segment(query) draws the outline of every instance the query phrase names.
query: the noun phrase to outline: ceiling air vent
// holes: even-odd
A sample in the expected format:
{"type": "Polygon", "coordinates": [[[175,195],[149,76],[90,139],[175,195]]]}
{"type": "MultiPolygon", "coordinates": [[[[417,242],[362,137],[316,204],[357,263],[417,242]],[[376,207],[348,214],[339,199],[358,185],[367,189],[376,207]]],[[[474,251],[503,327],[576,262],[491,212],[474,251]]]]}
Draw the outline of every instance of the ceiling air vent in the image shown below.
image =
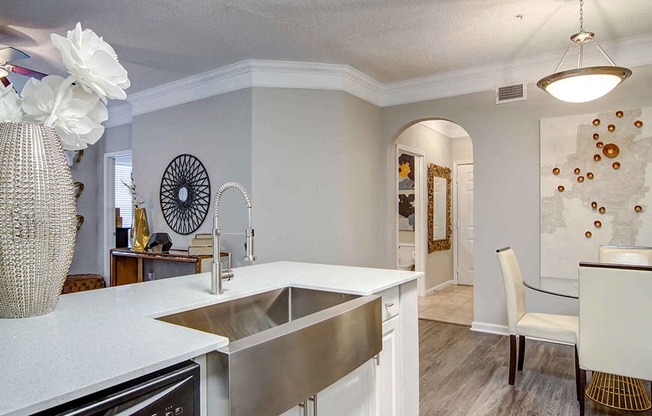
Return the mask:
{"type": "Polygon", "coordinates": [[[495,104],[502,104],[511,102],[527,100],[527,83],[521,83],[512,85],[497,87],[495,89],[495,104]]]}

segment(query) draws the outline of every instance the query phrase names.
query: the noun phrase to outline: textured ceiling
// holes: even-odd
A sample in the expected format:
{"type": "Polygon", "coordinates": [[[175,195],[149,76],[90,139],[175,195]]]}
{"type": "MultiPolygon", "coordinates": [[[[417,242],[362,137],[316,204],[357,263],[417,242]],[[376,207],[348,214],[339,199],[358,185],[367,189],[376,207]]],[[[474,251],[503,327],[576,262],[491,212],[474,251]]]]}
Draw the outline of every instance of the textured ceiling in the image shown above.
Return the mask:
{"type": "MultiPolygon", "coordinates": [[[[80,20],[83,27],[91,28],[113,46],[130,75],[132,85],[129,94],[246,59],[264,59],[347,64],[386,84],[492,63],[503,62],[565,49],[569,36],[578,31],[578,0],[265,0],[91,0],[0,0],[0,44],[15,46],[33,57],[16,63],[42,72],[65,74],[60,58],[49,40],[49,34],[53,32],[63,35],[80,20]]],[[[599,42],[652,34],[652,0],[585,0],[584,29],[594,31],[599,42]]]]}

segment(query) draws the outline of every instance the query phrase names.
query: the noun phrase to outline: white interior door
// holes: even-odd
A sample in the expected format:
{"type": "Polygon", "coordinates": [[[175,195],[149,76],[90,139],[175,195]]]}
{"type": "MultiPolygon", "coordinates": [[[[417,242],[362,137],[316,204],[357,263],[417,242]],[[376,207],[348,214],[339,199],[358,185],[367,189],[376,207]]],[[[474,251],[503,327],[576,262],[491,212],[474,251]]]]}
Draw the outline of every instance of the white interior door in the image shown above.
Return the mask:
{"type": "Polygon", "coordinates": [[[473,285],[474,267],[473,261],[474,241],[473,206],[473,164],[459,164],[457,167],[456,183],[457,189],[456,213],[457,223],[457,242],[456,246],[457,254],[457,283],[465,285],[473,285]]]}

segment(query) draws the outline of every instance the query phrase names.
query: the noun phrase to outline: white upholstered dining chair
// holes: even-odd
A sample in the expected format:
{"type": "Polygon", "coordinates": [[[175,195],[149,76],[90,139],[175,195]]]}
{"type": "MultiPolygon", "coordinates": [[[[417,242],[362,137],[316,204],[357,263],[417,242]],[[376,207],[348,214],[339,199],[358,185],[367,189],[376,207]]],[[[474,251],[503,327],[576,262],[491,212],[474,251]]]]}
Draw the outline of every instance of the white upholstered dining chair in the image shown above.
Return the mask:
{"type": "MultiPolygon", "coordinates": [[[[637,265],[594,263],[580,263],[579,274],[579,336],[578,343],[580,374],[580,389],[584,390],[586,379],[586,370],[645,380],[652,380],[652,332],[650,328],[650,317],[652,317],[652,267],[637,265]]],[[[580,415],[584,415],[584,394],[580,400],[581,411],[580,415]]],[[[641,394],[641,399],[650,405],[646,394],[641,394]]]]}
{"type": "Polygon", "coordinates": [[[628,264],[637,264],[640,266],[648,266],[652,265],[652,247],[632,246],[601,246],[598,250],[598,261],[601,263],[628,264]]]}
{"type": "Polygon", "coordinates": [[[519,345],[518,352],[518,370],[522,372],[525,352],[525,338],[530,337],[545,341],[575,345],[575,362],[576,390],[579,401],[580,397],[578,357],[577,352],[578,316],[561,315],[542,313],[529,313],[526,309],[525,289],[520,268],[514,252],[510,247],[497,250],[497,254],[503,278],[506,296],[508,323],[510,340],[509,384],[514,386],[516,370],[516,357],[517,353],[516,342],[518,336],[519,345]]]}

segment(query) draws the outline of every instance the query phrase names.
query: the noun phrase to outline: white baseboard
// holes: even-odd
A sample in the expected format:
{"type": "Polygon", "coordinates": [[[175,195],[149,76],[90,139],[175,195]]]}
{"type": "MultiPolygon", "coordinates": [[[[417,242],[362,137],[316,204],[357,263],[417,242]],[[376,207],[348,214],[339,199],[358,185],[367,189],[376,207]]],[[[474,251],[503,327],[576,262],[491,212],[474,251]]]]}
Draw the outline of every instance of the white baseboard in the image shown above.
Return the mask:
{"type": "Polygon", "coordinates": [[[426,290],[425,293],[426,296],[431,294],[437,291],[440,291],[453,284],[453,280],[450,280],[433,287],[426,290]]]}
{"type": "Polygon", "coordinates": [[[472,331],[488,333],[502,335],[509,335],[509,331],[507,325],[500,325],[481,322],[473,321],[471,328],[472,331]]]}

